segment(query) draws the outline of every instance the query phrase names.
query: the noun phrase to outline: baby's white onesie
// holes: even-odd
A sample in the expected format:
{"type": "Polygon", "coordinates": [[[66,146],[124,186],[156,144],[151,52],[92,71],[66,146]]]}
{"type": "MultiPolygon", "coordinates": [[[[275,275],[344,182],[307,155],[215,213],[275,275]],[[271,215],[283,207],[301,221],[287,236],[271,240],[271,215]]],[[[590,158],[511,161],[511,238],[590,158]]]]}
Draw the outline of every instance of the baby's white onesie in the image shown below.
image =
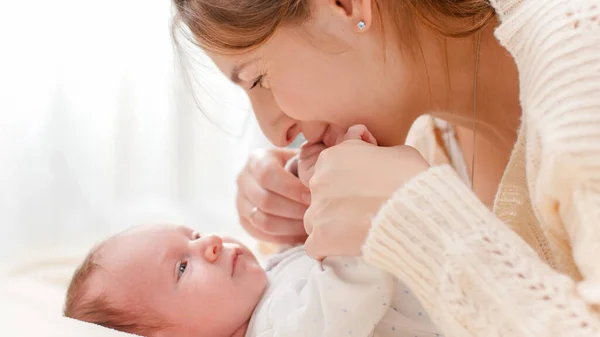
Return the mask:
{"type": "Polygon", "coordinates": [[[249,324],[246,337],[422,337],[441,336],[418,302],[405,287],[390,274],[367,264],[359,258],[345,257],[336,257],[326,258],[322,264],[310,258],[302,246],[286,251],[272,258],[267,264],[266,268],[269,284],[265,293],[255,310],[249,324]]]}

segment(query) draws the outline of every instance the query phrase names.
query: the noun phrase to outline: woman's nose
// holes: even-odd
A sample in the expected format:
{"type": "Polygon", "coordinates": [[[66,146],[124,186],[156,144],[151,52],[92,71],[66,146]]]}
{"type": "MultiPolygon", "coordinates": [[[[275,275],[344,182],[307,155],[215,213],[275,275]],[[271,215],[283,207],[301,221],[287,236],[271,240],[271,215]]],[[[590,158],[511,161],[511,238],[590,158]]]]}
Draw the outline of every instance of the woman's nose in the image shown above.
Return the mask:
{"type": "Polygon", "coordinates": [[[288,146],[296,137],[301,131],[297,122],[293,119],[285,114],[278,105],[270,91],[262,89],[255,93],[249,94],[255,116],[264,135],[275,145],[281,147],[288,146]]]}
{"type": "Polygon", "coordinates": [[[198,252],[203,255],[203,256],[208,262],[212,263],[216,261],[221,253],[223,245],[223,240],[220,236],[216,235],[207,235],[209,236],[204,236],[196,240],[195,244],[197,245],[198,252]]]}

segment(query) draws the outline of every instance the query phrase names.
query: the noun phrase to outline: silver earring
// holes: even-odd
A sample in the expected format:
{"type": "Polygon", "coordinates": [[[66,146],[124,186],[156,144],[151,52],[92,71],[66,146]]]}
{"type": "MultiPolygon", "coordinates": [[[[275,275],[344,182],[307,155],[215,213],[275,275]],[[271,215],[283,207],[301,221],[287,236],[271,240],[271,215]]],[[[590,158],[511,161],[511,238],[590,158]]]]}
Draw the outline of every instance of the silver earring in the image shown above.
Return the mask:
{"type": "Polygon", "coordinates": [[[365,22],[361,20],[361,22],[360,20],[357,24],[358,29],[361,31],[365,29],[366,27],[366,26],[365,22]]]}

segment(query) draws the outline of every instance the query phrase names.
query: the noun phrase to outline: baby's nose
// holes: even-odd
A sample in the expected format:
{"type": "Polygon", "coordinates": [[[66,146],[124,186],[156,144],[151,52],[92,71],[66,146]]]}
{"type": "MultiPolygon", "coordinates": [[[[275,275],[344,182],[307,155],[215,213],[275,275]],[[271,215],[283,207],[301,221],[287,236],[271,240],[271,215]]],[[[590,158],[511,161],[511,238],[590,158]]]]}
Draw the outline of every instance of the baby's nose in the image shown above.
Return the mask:
{"type": "Polygon", "coordinates": [[[207,261],[211,262],[215,262],[218,258],[222,250],[223,244],[223,240],[220,236],[216,235],[209,235],[198,239],[200,245],[200,249],[207,261]]]}

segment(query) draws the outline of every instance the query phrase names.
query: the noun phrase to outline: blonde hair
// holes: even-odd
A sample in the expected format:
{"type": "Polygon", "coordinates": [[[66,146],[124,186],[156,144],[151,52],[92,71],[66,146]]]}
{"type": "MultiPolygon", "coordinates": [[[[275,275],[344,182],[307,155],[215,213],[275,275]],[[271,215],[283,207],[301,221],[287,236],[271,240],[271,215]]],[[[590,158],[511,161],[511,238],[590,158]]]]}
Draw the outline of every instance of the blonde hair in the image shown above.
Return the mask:
{"type": "MultiPolygon", "coordinates": [[[[173,0],[176,10],[175,25],[184,24],[189,30],[195,42],[203,49],[223,54],[247,51],[260,46],[270,39],[281,25],[300,25],[310,17],[310,0],[173,0]]],[[[411,25],[417,19],[433,30],[444,36],[451,37],[466,37],[480,30],[495,16],[493,9],[487,0],[373,0],[374,9],[381,19],[392,23],[398,37],[406,43],[414,42],[411,25]],[[448,24],[449,19],[453,19],[452,25],[448,24]],[[456,22],[460,22],[457,28],[456,22]]]]}

